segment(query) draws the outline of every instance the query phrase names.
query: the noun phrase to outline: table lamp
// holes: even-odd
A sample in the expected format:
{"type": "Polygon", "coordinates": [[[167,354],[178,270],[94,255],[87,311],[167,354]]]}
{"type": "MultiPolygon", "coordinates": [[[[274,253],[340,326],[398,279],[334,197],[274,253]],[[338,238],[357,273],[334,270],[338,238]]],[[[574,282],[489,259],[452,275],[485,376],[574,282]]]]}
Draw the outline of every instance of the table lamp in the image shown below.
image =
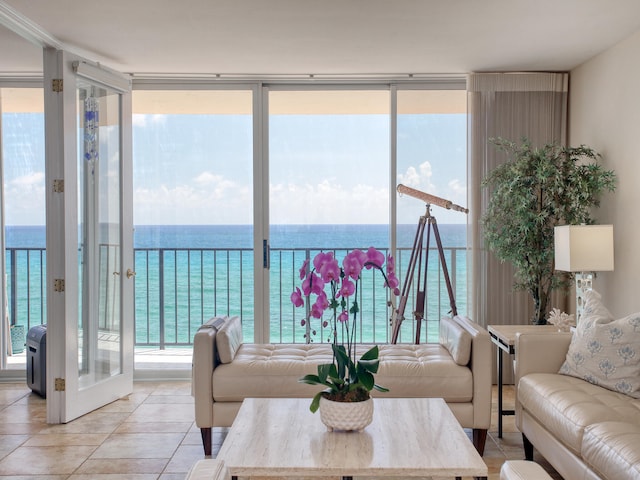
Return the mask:
{"type": "Polygon", "coordinates": [[[579,322],[584,310],[584,294],[593,288],[593,272],[604,271],[614,271],[613,225],[565,225],[554,227],[555,270],[575,272],[576,298],[576,322],[579,322]]]}

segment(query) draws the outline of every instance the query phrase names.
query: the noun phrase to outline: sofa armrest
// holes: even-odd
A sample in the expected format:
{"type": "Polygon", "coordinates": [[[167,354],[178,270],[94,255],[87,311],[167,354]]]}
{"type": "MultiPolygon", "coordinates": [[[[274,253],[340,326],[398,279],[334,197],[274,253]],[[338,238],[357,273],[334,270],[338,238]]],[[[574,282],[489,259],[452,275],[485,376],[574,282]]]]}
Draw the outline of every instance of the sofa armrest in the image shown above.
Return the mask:
{"type": "Polygon", "coordinates": [[[572,337],[571,333],[547,331],[549,332],[532,333],[530,332],[517,334],[515,341],[515,369],[516,379],[515,384],[517,385],[520,378],[530,373],[557,373],[565,360],[569,345],[572,337]]]}
{"type": "Polygon", "coordinates": [[[219,363],[219,360],[216,349],[216,333],[224,324],[224,319],[219,317],[214,317],[201,326],[195,334],[193,344],[192,377],[192,394],[194,397],[196,426],[200,428],[207,428],[213,426],[213,398],[212,379],[213,371],[219,363]]]}
{"type": "Polygon", "coordinates": [[[517,334],[515,341],[515,413],[516,427],[522,432],[522,423],[523,409],[518,400],[518,384],[521,378],[528,374],[535,373],[557,373],[564,362],[572,337],[571,333],[547,331],[547,332],[534,333],[530,332],[517,334]]]}
{"type": "Polygon", "coordinates": [[[491,422],[492,380],[492,354],[490,337],[488,331],[478,324],[466,317],[456,316],[455,321],[472,335],[471,358],[469,364],[473,377],[473,394],[474,428],[481,429],[489,429],[491,422]]]}

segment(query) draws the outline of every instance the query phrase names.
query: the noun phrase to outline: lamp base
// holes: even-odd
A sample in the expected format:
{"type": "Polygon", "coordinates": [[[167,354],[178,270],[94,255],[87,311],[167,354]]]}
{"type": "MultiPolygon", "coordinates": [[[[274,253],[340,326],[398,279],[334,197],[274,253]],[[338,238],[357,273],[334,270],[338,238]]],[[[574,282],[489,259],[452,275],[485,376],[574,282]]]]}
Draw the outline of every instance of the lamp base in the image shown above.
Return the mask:
{"type": "Polygon", "coordinates": [[[575,275],[576,301],[576,326],[581,318],[584,312],[584,308],[585,296],[586,292],[592,290],[593,280],[593,273],[577,272],[575,275]]]}

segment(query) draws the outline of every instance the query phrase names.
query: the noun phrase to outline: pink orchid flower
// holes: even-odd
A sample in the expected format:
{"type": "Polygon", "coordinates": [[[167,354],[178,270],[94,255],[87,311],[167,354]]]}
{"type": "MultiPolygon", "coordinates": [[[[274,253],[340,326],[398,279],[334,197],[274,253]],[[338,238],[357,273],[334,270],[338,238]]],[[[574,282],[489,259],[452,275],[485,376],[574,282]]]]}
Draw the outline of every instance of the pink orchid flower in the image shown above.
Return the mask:
{"type": "Polygon", "coordinates": [[[349,277],[345,277],[342,281],[342,283],[337,295],[339,297],[341,296],[346,298],[354,294],[355,290],[355,285],[352,281],[347,278],[349,277]]]}
{"type": "Polygon", "coordinates": [[[395,272],[395,260],[391,254],[387,255],[387,259],[386,268],[387,274],[394,274],[395,272]]]}
{"type": "Polygon", "coordinates": [[[344,272],[346,277],[349,277],[356,281],[359,278],[360,274],[366,260],[366,254],[358,249],[356,249],[346,255],[343,261],[343,266],[344,272]]]}
{"type": "Polygon", "coordinates": [[[305,260],[299,271],[299,276],[300,280],[303,280],[307,274],[307,270],[309,263],[309,259],[305,259],[305,260]]]}
{"type": "Polygon", "coordinates": [[[398,291],[399,281],[394,272],[387,275],[386,287],[387,286],[395,291],[393,293],[397,295],[400,294],[395,292],[398,291]]]}
{"type": "Polygon", "coordinates": [[[329,304],[326,293],[323,290],[317,297],[316,301],[311,309],[311,315],[315,318],[321,318],[324,311],[328,308],[329,304]]]}
{"type": "Polygon", "coordinates": [[[323,263],[321,267],[318,271],[325,283],[329,283],[333,281],[338,281],[340,278],[340,268],[337,261],[331,255],[331,259],[323,263]]]}
{"type": "Polygon", "coordinates": [[[381,268],[384,263],[385,259],[384,254],[373,247],[370,247],[366,254],[366,263],[369,265],[365,265],[368,270],[374,266],[381,268]]]}
{"type": "Polygon", "coordinates": [[[316,270],[320,270],[325,263],[332,261],[334,257],[332,252],[320,252],[314,257],[313,262],[314,267],[316,270]]]}
{"type": "Polygon", "coordinates": [[[295,291],[291,293],[290,297],[291,301],[295,307],[300,307],[304,305],[304,301],[302,295],[302,293],[299,287],[296,287],[295,291]]]}
{"type": "Polygon", "coordinates": [[[344,310],[338,315],[337,320],[342,323],[344,323],[348,321],[349,319],[349,315],[348,311],[344,310]]]}
{"type": "Polygon", "coordinates": [[[324,291],[325,282],[323,280],[318,274],[309,273],[302,283],[302,291],[306,297],[310,295],[310,294],[314,294],[318,295],[324,291]]]}

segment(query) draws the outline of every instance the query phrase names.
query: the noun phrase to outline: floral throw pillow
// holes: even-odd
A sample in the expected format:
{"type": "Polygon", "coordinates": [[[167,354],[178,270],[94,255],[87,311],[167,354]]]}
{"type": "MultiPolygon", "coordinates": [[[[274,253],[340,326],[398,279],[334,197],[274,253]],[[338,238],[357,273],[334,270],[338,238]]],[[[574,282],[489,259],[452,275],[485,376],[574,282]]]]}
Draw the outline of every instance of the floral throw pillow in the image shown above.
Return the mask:
{"type": "Polygon", "coordinates": [[[626,394],[634,398],[640,398],[640,313],[636,313],[623,318],[614,320],[611,315],[601,302],[601,297],[595,290],[585,294],[585,311],[576,328],[564,363],[558,373],[573,376],[614,391],[626,394]]]}

